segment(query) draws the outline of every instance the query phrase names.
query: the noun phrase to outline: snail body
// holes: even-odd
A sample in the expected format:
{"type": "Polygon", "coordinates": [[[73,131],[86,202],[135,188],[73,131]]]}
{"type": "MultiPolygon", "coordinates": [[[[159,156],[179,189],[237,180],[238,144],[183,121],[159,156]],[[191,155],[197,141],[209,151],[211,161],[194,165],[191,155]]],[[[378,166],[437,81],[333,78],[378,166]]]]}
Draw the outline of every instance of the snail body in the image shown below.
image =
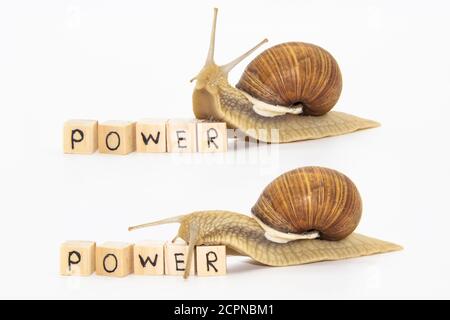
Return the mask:
{"type": "MultiPolygon", "coordinates": [[[[361,200],[353,183],[345,176],[334,170],[320,167],[305,167],[288,172],[275,179],[265,189],[252,210],[254,217],[233,212],[216,210],[196,212],[132,227],[129,230],[169,223],[180,223],[177,235],[189,244],[186,266],[190,266],[195,246],[200,245],[225,245],[234,252],[247,256],[262,264],[272,266],[289,266],[319,261],[349,258],[402,249],[398,245],[353,233],[361,217],[361,200]]],[[[184,277],[190,274],[187,268],[184,277]]]]}
{"type": "Polygon", "coordinates": [[[163,220],[150,224],[155,225],[171,222],[179,222],[180,226],[177,236],[190,244],[186,261],[187,269],[184,274],[185,279],[189,274],[189,267],[192,259],[195,246],[200,245],[225,245],[227,250],[231,249],[241,255],[247,256],[260,263],[269,266],[289,266],[329,260],[336,260],[363,256],[392,251],[401,250],[400,246],[377,239],[354,233],[340,241],[315,240],[298,240],[287,243],[272,242],[266,238],[265,232],[255,219],[245,215],[228,211],[210,210],[212,211],[201,211],[178,217],[174,220],[163,220]]]}
{"type": "Polygon", "coordinates": [[[262,141],[279,143],[318,138],[342,134],[366,128],[377,127],[378,123],[340,112],[329,111],[337,104],[342,88],[342,77],[338,64],[331,54],[319,46],[301,42],[291,42],[280,44],[266,50],[254,59],[246,68],[236,87],[231,86],[228,81],[228,74],[234,67],[267,41],[266,39],[244,54],[226,65],[218,66],[214,61],[215,34],[217,14],[217,9],[215,9],[209,50],[205,65],[194,79],[196,83],[193,95],[193,110],[196,118],[221,121],[225,121],[230,128],[239,128],[247,134],[262,141]]]}

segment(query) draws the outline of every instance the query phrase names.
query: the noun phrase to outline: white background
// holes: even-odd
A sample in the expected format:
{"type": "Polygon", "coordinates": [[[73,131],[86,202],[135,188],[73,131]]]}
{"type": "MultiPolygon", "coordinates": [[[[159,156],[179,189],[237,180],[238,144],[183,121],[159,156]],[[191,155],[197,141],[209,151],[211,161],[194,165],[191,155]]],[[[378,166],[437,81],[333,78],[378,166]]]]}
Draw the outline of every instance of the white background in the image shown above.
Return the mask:
{"type": "MultiPolygon", "coordinates": [[[[449,5],[447,1],[76,1],[0,1],[0,160],[0,298],[338,298],[450,298],[449,217],[449,152],[450,86],[449,5]],[[228,62],[267,36],[271,42],[265,47],[287,41],[313,42],[329,50],[339,62],[344,77],[344,89],[336,109],[380,121],[382,127],[338,137],[274,146],[270,151],[254,145],[221,155],[196,154],[185,156],[162,154],[133,154],[126,156],[93,155],[89,156],[64,155],[62,151],[62,127],[65,120],[71,118],[135,120],[145,117],[192,118],[191,97],[193,85],[187,81],[200,70],[206,56],[213,6],[219,6],[216,56],[218,64],[228,62]],[[128,233],[129,225],[202,209],[227,209],[247,214],[266,184],[284,171],[307,165],[321,165],[340,170],[352,178],[359,188],[364,201],[364,213],[357,232],[402,244],[405,249],[400,252],[348,260],[282,268],[257,266],[244,259],[229,258],[229,275],[216,278],[141,277],[133,276],[121,279],[92,276],[87,278],[63,277],[58,275],[59,244],[68,239],[135,241],[145,239],[171,240],[178,226],[172,225],[128,233]]],[[[236,83],[250,57],[232,72],[230,82],[236,83]]]]}

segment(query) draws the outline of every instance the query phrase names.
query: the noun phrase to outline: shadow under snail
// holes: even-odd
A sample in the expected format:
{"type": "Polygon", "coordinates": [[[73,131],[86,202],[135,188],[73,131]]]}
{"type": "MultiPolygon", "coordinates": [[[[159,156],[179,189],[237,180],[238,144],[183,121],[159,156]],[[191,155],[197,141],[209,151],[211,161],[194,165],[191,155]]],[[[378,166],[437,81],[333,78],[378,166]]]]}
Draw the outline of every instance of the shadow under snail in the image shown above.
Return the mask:
{"type": "Polygon", "coordinates": [[[267,41],[266,39],[244,54],[227,64],[219,67],[214,61],[215,36],[217,13],[217,7],[214,11],[214,16],[209,49],[204,67],[191,81],[196,80],[193,96],[193,112],[198,119],[206,119],[226,122],[230,128],[238,128],[253,138],[266,142],[281,143],[339,135],[355,131],[380,126],[377,122],[360,118],[346,113],[330,111],[338,101],[342,87],[342,78],[338,64],[330,53],[318,46],[309,43],[295,42],[282,43],[268,49],[255,58],[246,68],[235,88],[228,83],[228,73],[239,63],[267,41]]]}
{"type": "Polygon", "coordinates": [[[158,221],[130,227],[129,231],[141,228],[169,223],[181,223],[175,239],[179,237],[189,244],[184,277],[188,277],[195,246],[200,245],[225,245],[229,254],[245,255],[264,265],[273,266],[289,266],[327,260],[335,260],[369,255],[403,249],[398,245],[354,233],[362,214],[362,202],[358,190],[351,180],[341,173],[331,169],[320,167],[303,167],[285,173],[274,180],[266,187],[252,209],[253,217],[233,212],[216,210],[195,212],[158,221]]]}

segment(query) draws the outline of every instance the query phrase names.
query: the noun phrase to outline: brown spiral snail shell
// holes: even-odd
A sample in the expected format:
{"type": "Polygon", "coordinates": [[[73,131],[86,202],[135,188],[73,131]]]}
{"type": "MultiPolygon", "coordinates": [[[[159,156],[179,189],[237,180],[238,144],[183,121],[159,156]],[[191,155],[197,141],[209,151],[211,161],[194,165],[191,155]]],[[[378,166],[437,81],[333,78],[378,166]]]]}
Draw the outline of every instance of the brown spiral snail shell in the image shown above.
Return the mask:
{"type": "Polygon", "coordinates": [[[340,240],[346,237],[355,230],[360,220],[362,212],[362,200],[356,187],[350,179],[341,173],[331,169],[319,167],[304,167],[287,172],[277,178],[266,187],[251,211],[266,232],[266,237],[272,241],[283,242],[299,239],[319,237],[325,240],[340,240]]]}
{"type": "Polygon", "coordinates": [[[339,135],[362,129],[377,127],[378,123],[341,112],[329,111],[337,104],[342,88],[342,76],[337,62],[329,52],[316,45],[300,42],[291,42],[280,44],[266,50],[254,59],[247,67],[236,87],[231,86],[228,81],[228,74],[233,68],[268,40],[265,39],[244,54],[227,64],[218,67],[214,60],[215,37],[217,9],[215,9],[209,49],[205,64],[197,76],[192,79],[196,81],[193,97],[193,112],[198,119],[206,119],[226,122],[230,128],[237,128],[254,138],[267,142],[280,143],[339,135]]]}
{"type": "Polygon", "coordinates": [[[327,260],[343,259],[399,250],[403,249],[398,245],[362,235],[353,232],[360,220],[362,207],[359,194],[354,184],[344,175],[334,170],[320,167],[306,167],[290,171],[273,180],[265,189],[252,210],[254,217],[233,212],[218,210],[201,211],[135,226],[128,228],[131,230],[168,223],[180,223],[176,238],[181,238],[189,244],[184,277],[188,276],[195,245],[226,245],[228,253],[248,256],[262,264],[272,266],[288,266],[327,260]]]}
{"type": "Polygon", "coordinates": [[[308,115],[320,116],[331,110],[338,101],[342,88],[342,77],[338,64],[330,53],[318,46],[311,44],[299,42],[289,42],[274,46],[266,50],[258,56],[247,66],[236,87],[263,102],[276,106],[281,106],[295,110],[301,105],[303,114],[308,115]]]}

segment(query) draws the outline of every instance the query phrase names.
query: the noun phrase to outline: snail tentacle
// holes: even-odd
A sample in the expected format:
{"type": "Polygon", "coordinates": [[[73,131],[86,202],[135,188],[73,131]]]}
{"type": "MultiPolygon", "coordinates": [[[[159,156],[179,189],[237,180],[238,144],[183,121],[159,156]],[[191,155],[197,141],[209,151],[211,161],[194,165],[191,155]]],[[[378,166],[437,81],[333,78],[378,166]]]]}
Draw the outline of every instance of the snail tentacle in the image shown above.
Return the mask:
{"type": "Polygon", "coordinates": [[[269,39],[265,38],[255,46],[237,58],[225,65],[221,66],[221,68],[225,74],[227,74],[237,65],[250,55],[260,47],[264,44],[268,42],[268,40],[269,39]]]}
{"type": "Polygon", "coordinates": [[[176,216],[160,220],[152,222],[142,224],[129,227],[127,231],[131,231],[143,228],[165,224],[174,223],[181,223],[181,221],[188,215],[179,215],[177,216],[176,216]]]}
{"type": "Polygon", "coordinates": [[[212,27],[210,37],[210,43],[208,52],[205,65],[206,64],[213,63],[214,61],[215,40],[216,30],[217,20],[218,8],[214,8],[214,13],[212,27]]]}
{"type": "Polygon", "coordinates": [[[186,262],[186,265],[183,277],[185,279],[187,279],[190,273],[192,261],[194,254],[195,247],[199,238],[200,234],[199,233],[200,229],[197,223],[193,222],[191,222],[189,228],[189,238],[187,242],[188,242],[188,250],[186,262]]]}

